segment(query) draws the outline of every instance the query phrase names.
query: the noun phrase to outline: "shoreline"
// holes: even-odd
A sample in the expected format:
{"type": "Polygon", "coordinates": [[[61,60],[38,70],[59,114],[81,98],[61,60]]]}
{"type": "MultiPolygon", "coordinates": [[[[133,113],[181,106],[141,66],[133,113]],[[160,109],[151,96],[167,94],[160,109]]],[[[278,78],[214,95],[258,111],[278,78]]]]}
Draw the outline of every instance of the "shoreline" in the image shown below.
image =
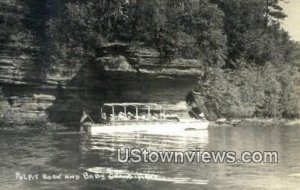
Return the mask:
{"type": "Polygon", "coordinates": [[[296,118],[295,119],[273,118],[249,118],[237,119],[239,118],[229,119],[222,118],[215,121],[212,121],[210,125],[209,124],[209,128],[226,127],[237,127],[251,125],[255,125],[260,127],[264,127],[281,126],[295,126],[299,125],[300,127],[300,119],[296,118]]]}
{"type": "MultiPolygon", "coordinates": [[[[221,118],[215,121],[210,121],[208,128],[209,129],[223,127],[239,127],[253,125],[260,127],[284,126],[300,126],[300,119],[296,118],[297,119],[290,119],[268,118],[245,118],[241,119],[237,118],[229,119],[223,118],[221,118]]],[[[38,122],[34,123],[22,124],[4,123],[6,122],[1,123],[0,130],[25,130],[29,129],[40,130],[74,130],[78,128],[79,130],[78,124],[74,122],[72,126],[70,123],[66,124],[60,124],[49,122],[45,122],[45,123],[36,121],[38,122]]]]}

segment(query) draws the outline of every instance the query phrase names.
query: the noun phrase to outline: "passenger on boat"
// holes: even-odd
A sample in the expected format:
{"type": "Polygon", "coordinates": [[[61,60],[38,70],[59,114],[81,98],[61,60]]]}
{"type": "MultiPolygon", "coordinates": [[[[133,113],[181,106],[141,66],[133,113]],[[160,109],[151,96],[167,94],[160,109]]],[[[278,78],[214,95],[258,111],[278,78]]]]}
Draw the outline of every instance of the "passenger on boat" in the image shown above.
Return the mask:
{"type": "Polygon", "coordinates": [[[112,114],[110,114],[109,120],[112,121],[116,120],[115,119],[115,116],[112,114]]]}
{"type": "Polygon", "coordinates": [[[118,120],[128,120],[128,119],[125,113],[121,112],[119,112],[118,116],[118,120]]]}
{"type": "Polygon", "coordinates": [[[102,113],[101,119],[102,117],[103,121],[107,121],[108,118],[107,117],[106,113],[102,113]]]}
{"type": "Polygon", "coordinates": [[[155,114],[151,115],[151,120],[155,120],[153,121],[159,120],[159,115],[154,113],[155,114]]]}
{"type": "Polygon", "coordinates": [[[130,112],[127,113],[127,117],[130,121],[131,120],[135,118],[133,114],[130,112]]]}
{"type": "Polygon", "coordinates": [[[201,119],[205,119],[205,116],[203,112],[202,111],[199,115],[200,120],[201,119]]]}
{"type": "Polygon", "coordinates": [[[147,120],[147,114],[146,113],[142,113],[139,115],[139,119],[143,120],[147,120]]]}

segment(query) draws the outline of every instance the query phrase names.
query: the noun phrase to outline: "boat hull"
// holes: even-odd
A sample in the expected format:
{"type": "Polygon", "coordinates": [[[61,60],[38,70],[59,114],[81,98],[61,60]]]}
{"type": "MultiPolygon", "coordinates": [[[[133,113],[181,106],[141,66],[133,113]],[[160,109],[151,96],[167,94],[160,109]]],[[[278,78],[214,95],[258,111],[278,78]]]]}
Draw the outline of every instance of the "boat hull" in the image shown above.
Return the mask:
{"type": "Polygon", "coordinates": [[[132,124],[116,125],[90,124],[82,128],[91,135],[97,135],[111,133],[143,133],[150,134],[173,135],[183,135],[193,133],[195,133],[195,131],[207,130],[208,128],[209,122],[207,121],[200,121],[195,122],[179,122],[157,123],[140,123],[132,124]]]}

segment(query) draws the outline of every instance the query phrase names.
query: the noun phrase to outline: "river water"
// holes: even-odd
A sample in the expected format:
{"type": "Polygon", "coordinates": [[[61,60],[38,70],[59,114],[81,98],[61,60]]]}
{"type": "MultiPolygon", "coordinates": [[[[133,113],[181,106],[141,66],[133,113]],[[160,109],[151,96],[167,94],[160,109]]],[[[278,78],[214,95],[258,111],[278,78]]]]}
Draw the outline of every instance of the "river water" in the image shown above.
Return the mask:
{"type": "Polygon", "coordinates": [[[132,134],[104,135],[92,137],[74,131],[62,130],[0,130],[0,190],[7,190],[11,189],[15,190],[56,189],[70,190],[85,189],[123,189],[127,190],[142,189],[182,189],[186,190],[239,189],[255,190],[276,189],[281,190],[300,189],[300,127],[292,127],[275,126],[271,127],[246,126],[231,128],[214,128],[207,131],[198,131],[192,136],[153,135],[147,134],[132,134]],[[197,150],[206,151],[277,151],[279,155],[279,160],[278,164],[264,163],[255,164],[205,163],[123,163],[117,162],[117,148],[129,148],[146,149],[150,151],[193,151],[197,150]],[[28,180],[30,174],[38,175],[38,179],[28,180]],[[89,177],[84,178],[88,171],[89,177]],[[99,174],[97,179],[91,179],[97,177],[95,173],[99,174]],[[127,175],[127,179],[120,177],[127,175]],[[21,178],[24,174],[26,178],[21,178]],[[64,176],[59,179],[59,175],[64,176]],[[70,179],[66,179],[69,175],[70,179]]]}

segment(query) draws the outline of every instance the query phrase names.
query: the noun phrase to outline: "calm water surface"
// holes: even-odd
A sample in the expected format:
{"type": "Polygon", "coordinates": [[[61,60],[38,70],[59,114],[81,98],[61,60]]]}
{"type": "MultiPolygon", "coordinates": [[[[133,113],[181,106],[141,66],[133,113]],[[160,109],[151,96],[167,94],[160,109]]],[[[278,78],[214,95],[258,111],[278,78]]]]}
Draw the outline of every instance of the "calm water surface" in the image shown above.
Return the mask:
{"type": "Polygon", "coordinates": [[[168,136],[133,134],[113,135],[106,135],[91,137],[71,131],[24,130],[16,131],[0,131],[0,190],[19,189],[29,190],[42,189],[117,189],[133,190],[138,189],[182,189],[186,190],[241,189],[253,190],[278,189],[300,189],[300,127],[269,127],[247,126],[248,127],[224,128],[216,128],[193,136],[168,136]],[[279,151],[279,164],[211,164],[188,163],[182,164],[142,163],[138,164],[117,162],[117,149],[126,147],[162,151],[172,150],[177,151],[194,151],[198,149],[227,151],[279,151]],[[58,174],[81,175],[81,180],[53,180],[21,181],[16,179],[16,172],[27,174],[58,174]],[[82,172],[91,171],[101,173],[107,176],[111,174],[136,174],[153,177],[148,179],[128,179],[86,180],[82,179],[82,172]]]}

